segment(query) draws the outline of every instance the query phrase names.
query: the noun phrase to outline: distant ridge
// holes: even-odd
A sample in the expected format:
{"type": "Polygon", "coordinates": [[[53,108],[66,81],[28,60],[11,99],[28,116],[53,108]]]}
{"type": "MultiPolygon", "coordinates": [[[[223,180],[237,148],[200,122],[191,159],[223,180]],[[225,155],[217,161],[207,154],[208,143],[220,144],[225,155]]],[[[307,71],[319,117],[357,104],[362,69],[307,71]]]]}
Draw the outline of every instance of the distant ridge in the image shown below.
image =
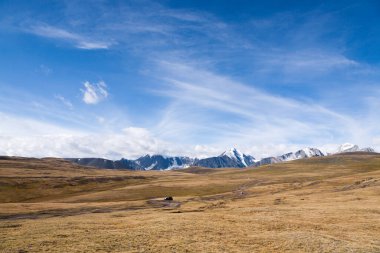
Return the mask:
{"type": "Polygon", "coordinates": [[[212,157],[199,160],[194,163],[195,166],[198,166],[212,168],[226,168],[224,167],[241,168],[246,167],[254,165],[256,161],[254,157],[249,155],[244,154],[235,148],[233,148],[229,150],[224,152],[220,155],[216,157],[212,157]]]}
{"type": "Polygon", "coordinates": [[[112,160],[101,158],[66,158],[66,160],[85,166],[90,166],[98,168],[111,169],[118,169],[141,170],[166,170],[182,168],[186,168],[190,165],[194,163],[194,159],[187,157],[171,157],[160,155],[146,155],[134,160],[122,159],[114,161],[112,160]]]}
{"type": "Polygon", "coordinates": [[[337,152],[335,153],[339,153],[356,152],[375,152],[375,150],[374,149],[369,147],[363,148],[359,148],[359,146],[354,144],[349,143],[345,143],[341,145],[340,145],[337,152]]]}
{"type": "Polygon", "coordinates": [[[196,166],[210,168],[236,168],[255,167],[263,165],[284,162],[301,159],[304,159],[312,157],[325,156],[319,149],[313,148],[305,148],[294,152],[287,153],[283,155],[275,157],[269,157],[257,160],[251,155],[244,154],[234,147],[229,150],[224,152],[218,156],[201,159],[179,156],[150,155],[146,155],[134,160],[122,159],[114,161],[108,159],[98,158],[67,158],[67,160],[81,165],[107,169],[118,169],[141,170],[162,170],[183,169],[192,166],[196,166]]]}
{"type": "Polygon", "coordinates": [[[287,153],[283,155],[275,157],[270,157],[264,158],[259,161],[255,164],[255,166],[259,166],[269,164],[284,162],[296,160],[300,159],[304,159],[308,158],[315,157],[325,156],[322,151],[316,148],[305,148],[300,150],[299,150],[294,153],[293,152],[287,153]]]}

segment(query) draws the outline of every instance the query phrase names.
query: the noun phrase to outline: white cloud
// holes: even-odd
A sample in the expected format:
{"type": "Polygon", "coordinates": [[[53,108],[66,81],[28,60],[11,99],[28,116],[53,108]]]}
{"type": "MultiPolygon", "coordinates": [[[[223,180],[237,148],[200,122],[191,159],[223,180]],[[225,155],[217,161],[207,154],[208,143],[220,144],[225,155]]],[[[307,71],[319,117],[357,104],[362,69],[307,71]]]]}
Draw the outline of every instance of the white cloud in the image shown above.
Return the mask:
{"type": "Polygon", "coordinates": [[[74,33],[55,27],[45,24],[41,25],[33,26],[26,31],[36,35],[49,38],[58,39],[70,42],[74,44],[76,48],[92,50],[93,49],[107,49],[113,44],[105,41],[100,41],[95,39],[87,38],[78,34],[74,33]]]}
{"type": "Polygon", "coordinates": [[[81,89],[81,90],[83,94],[83,101],[87,104],[96,104],[104,100],[108,97],[107,85],[104,81],[100,81],[96,83],[91,84],[91,83],[87,81],[83,84],[85,89],[81,89]]]}
{"type": "Polygon", "coordinates": [[[136,158],[144,154],[153,154],[157,153],[168,154],[173,152],[174,148],[170,150],[170,145],[156,138],[148,129],[136,127],[128,127],[116,132],[103,132],[91,133],[78,131],[61,127],[51,123],[41,122],[23,117],[22,118],[2,113],[0,113],[0,119],[2,123],[0,126],[0,155],[20,156],[43,157],[51,156],[56,157],[102,157],[112,159],[120,159],[121,157],[132,158],[136,158]]]}

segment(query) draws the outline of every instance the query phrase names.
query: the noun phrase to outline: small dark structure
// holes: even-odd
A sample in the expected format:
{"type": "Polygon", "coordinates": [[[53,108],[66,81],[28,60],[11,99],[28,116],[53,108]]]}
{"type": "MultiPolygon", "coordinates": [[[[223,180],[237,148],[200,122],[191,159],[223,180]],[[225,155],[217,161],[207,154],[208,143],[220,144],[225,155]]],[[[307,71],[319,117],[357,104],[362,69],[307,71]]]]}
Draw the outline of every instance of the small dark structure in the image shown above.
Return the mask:
{"type": "Polygon", "coordinates": [[[164,200],[167,201],[173,201],[173,197],[169,196],[167,197],[165,197],[164,200]]]}

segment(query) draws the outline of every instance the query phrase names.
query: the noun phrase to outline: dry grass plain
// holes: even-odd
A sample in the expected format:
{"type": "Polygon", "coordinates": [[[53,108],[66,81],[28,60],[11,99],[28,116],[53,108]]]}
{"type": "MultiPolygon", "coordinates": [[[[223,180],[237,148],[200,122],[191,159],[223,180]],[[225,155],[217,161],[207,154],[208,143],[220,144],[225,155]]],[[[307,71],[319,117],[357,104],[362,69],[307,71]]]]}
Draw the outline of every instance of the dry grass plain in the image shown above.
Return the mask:
{"type": "Polygon", "coordinates": [[[218,170],[198,168],[164,172],[139,172],[115,170],[103,170],[81,167],[59,159],[0,158],[0,252],[194,252],[380,252],[380,154],[347,154],[265,166],[259,168],[218,170]],[[161,199],[168,195],[175,197],[172,203],[161,199]]]}

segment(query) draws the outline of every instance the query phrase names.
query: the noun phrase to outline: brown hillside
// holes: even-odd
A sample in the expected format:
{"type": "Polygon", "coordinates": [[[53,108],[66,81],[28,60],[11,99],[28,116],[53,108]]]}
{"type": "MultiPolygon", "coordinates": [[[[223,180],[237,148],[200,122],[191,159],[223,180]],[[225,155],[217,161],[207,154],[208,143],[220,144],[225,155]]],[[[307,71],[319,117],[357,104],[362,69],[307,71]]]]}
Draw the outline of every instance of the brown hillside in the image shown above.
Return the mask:
{"type": "Polygon", "coordinates": [[[195,167],[177,171],[153,172],[140,172],[116,170],[104,170],[82,167],[60,159],[0,158],[0,252],[380,252],[380,154],[354,153],[298,161],[245,169],[223,169],[215,170],[195,167]],[[163,201],[165,196],[174,196],[174,201],[163,201]]]}

